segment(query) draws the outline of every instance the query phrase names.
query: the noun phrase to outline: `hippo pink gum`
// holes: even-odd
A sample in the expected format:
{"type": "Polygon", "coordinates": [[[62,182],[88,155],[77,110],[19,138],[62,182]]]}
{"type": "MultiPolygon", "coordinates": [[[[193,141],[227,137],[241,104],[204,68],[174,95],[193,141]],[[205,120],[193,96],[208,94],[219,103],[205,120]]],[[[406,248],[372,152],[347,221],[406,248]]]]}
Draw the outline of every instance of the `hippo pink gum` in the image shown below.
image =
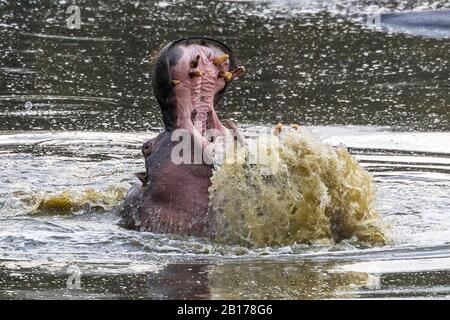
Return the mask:
{"type": "Polygon", "coordinates": [[[218,41],[206,38],[188,38],[172,42],[162,49],[156,60],[153,84],[154,93],[161,109],[165,129],[156,137],[143,144],[142,151],[145,158],[146,172],[137,174],[142,183],[134,186],[129,191],[121,208],[122,226],[143,231],[174,233],[187,235],[204,236],[209,234],[210,227],[208,190],[212,173],[212,165],[203,159],[200,164],[195,162],[177,164],[172,158],[172,152],[179,142],[172,139],[175,130],[182,129],[190,136],[191,143],[202,150],[212,147],[217,136],[225,135],[226,131],[231,129],[238,135],[236,126],[228,119],[222,124],[216,113],[215,108],[227,89],[231,81],[242,74],[245,70],[239,63],[236,56],[230,48],[218,41]],[[213,136],[204,136],[207,130],[214,132],[213,136]]]}

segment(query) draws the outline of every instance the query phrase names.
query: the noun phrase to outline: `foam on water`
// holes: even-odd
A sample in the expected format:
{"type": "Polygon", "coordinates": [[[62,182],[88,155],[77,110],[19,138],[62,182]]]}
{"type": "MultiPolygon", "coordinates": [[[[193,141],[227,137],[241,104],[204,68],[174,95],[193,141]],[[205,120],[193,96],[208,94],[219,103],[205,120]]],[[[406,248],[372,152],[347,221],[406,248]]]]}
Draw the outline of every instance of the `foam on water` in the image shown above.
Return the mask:
{"type": "MultiPolygon", "coordinates": [[[[317,242],[333,243],[352,238],[367,244],[385,244],[389,242],[388,229],[375,209],[376,199],[371,175],[360,166],[355,158],[349,154],[345,147],[334,148],[322,142],[306,130],[293,130],[282,134],[279,142],[258,139],[258,148],[264,148],[270,159],[270,164],[265,163],[251,164],[245,156],[248,148],[238,148],[237,157],[246,161],[231,164],[226,162],[214,173],[210,190],[212,207],[216,217],[218,239],[222,241],[240,243],[252,246],[270,246],[317,242]]],[[[277,136],[269,136],[265,139],[278,140],[277,136]]]]}
{"type": "Polygon", "coordinates": [[[54,194],[38,195],[32,196],[28,199],[32,206],[31,213],[50,214],[70,214],[82,210],[85,212],[93,212],[91,211],[102,212],[109,211],[121,201],[126,196],[127,189],[115,186],[110,186],[104,191],[98,191],[92,188],[87,188],[81,192],[75,192],[72,190],[67,190],[60,193],[54,194]]]}
{"type": "Polygon", "coordinates": [[[26,214],[37,215],[65,215],[82,213],[106,212],[111,210],[123,200],[128,189],[122,185],[110,185],[104,190],[99,190],[89,187],[81,190],[73,189],[69,189],[59,192],[37,192],[13,191],[2,205],[1,212],[5,212],[8,215],[21,215],[26,214]]]}

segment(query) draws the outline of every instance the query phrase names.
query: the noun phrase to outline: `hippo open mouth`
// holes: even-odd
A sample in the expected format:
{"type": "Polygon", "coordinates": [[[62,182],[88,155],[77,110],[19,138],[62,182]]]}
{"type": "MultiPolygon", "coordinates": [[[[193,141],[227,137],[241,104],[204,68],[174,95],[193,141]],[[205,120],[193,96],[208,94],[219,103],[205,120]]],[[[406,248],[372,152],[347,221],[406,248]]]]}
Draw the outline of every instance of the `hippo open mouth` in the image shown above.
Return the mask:
{"type": "Polygon", "coordinates": [[[231,81],[245,72],[245,68],[240,65],[235,54],[230,48],[218,41],[201,37],[176,40],[164,47],[156,58],[153,87],[156,98],[161,108],[162,116],[165,128],[158,136],[144,143],[142,150],[145,160],[146,171],[137,175],[142,183],[131,188],[121,208],[122,223],[125,227],[146,231],[165,232],[192,235],[207,235],[209,228],[208,221],[209,197],[208,189],[211,183],[212,169],[211,163],[203,160],[199,163],[191,162],[179,163],[173,160],[173,151],[179,141],[173,137],[176,130],[182,129],[188,133],[192,143],[202,150],[214,145],[215,137],[225,135],[229,128],[238,139],[243,141],[235,125],[229,120],[219,121],[215,108],[227,89],[231,81]]]}
{"type": "Polygon", "coordinates": [[[208,144],[204,137],[206,130],[215,130],[215,135],[225,135],[226,129],[216,114],[215,107],[224,94],[230,82],[245,72],[244,67],[240,66],[236,56],[229,47],[215,40],[203,38],[190,38],[176,41],[169,44],[162,50],[157,58],[155,66],[154,87],[155,95],[160,105],[166,129],[171,130],[178,128],[186,129],[194,138],[198,142],[204,147],[208,144]]]}

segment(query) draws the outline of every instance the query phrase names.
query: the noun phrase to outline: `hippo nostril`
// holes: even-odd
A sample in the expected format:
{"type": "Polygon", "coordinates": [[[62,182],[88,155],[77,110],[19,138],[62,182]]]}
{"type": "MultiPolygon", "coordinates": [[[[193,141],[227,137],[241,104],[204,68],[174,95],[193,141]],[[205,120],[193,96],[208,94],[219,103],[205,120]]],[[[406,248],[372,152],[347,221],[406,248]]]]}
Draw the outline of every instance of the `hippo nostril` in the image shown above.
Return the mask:
{"type": "Polygon", "coordinates": [[[200,55],[198,55],[193,59],[195,60],[191,61],[190,66],[192,68],[197,68],[198,66],[199,61],[200,59],[200,55]]]}
{"type": "Polygon", "coordinates": [[[217,57],[213,60],[213,64],[217,67],[218,66],[224,62],[229,58],[229,55],[227,54],[223,54],[217,57]]]}

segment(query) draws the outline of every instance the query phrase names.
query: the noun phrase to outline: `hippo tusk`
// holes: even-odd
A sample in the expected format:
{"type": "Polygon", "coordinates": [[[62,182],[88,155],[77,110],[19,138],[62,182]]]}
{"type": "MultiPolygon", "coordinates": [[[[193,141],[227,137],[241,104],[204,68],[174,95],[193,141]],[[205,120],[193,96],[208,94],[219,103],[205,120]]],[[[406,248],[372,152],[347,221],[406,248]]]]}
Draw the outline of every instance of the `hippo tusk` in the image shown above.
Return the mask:
{"type": "Polygon", "coordinates": [[[232,75],[233,79],[242,75],[246,72],[245,68],[244,66],[240,66],[240,67],[234,69],[229,72],[233,74],[232,75]]]}
{"type": "Polygon", "coordinates": [[[181,81],[179,80],[172,80],[171,83],[173,87],[181,83],[181,81]]]}
{"type": "Polygon", "coordinates": [[[190,78],[194,78],[201,77],[205,74],[201,71],[197,70],[198,71],[189,72],[189,74],[190,78]]]}
{"type": "Polygon", "coordinates": [[[224,62],[229,58],[229,55],[227,54],[223,54],[217,57],[213,60],[213,64],[217,67],[218,66],[224,62]]]}
{"type": "Polygon", "coordinates": [[[291,124],[291,128],[295,129],[293,130],[298,130],[300,126],[297,124],[291,124]]]}
{"type": "Polygon", "coordinates": [[[195,60],[191,61],[190,66],[191,68],[195,68],[194,69],[198,67],[198,64],[200,59],[200,55],[198,55],[193,59],[195,60]]]}
{"type": "Polygon", "coordinates": [[[230,72],[227,72],[221,71],[218,73],[218,77],[220,78],[224,78],[226,80],[224,81],[228,81],[232,80],[233,76],[234,75],[230,72]]]}
{"type": "Polygon", "coordinates": [[[244,137],[242,135],[235,124],[234,125],[233,121],[229,119],[225,119],[223,122],[224,126],[228,129],[232,131],[234,135],[234,140],[236,140],[241,144],[239,145],[245,146],[246,144],[244,137]]]}
{"type": "Polygon", "coordinates": [[[279,123],[275,126],[274,135],[279,136],[279,134],[280,134],[283,127],[283,125],[281,122],[279,123]]]}

